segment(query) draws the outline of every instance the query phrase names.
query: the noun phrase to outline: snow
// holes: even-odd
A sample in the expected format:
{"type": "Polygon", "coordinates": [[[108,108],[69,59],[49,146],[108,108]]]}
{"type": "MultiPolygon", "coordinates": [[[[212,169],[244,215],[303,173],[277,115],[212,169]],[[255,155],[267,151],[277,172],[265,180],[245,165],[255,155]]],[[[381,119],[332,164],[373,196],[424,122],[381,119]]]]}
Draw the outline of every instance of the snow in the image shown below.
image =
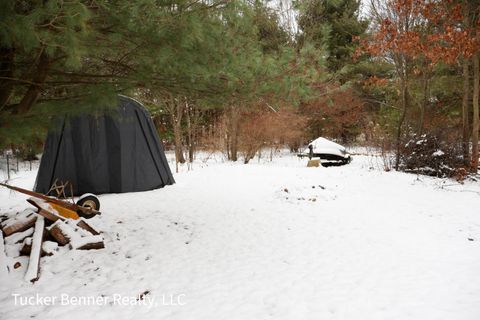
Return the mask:
{"type": "Polygon", "coordinates": [[[440,149],[436,150],[436,151],[432,153],[432,156],[436,157],[441,156],[443,156],[445,153],[441,150],[440,149]]]}
{"type": "Polygon", "coordinates": [[[424,139],[420,139],[422,140],[418,140],[416,143],[417,145],[421,145],[425,143],[426,142],[428,141],[424,139]]]}
{"type": "MultiPolygon", "coordinates": [[[[306,162],[293,155],[282,154],[271,162],[254,159],[249,165],[225,162],[218,156],[212,156],[208,162],[194,162],[193,171],[186,171],[186,165],[175,177],[177,183],[162,189],[139,193],[101,195],[102,214],[87,221],[103,234],[106,249],[83,251],[60,247],[54,255],[41,258],[41,278],[33,285],[22,280],[24,265],[10,274],[12,283],[0,286],[0,319],[49,319],[53,318],[84,319],[317,319],[439,319],[478,320],[480,315],[480,253],[480,186],[478,182],[459,184],[454,181],[380,170],[373,164],[382,160],[357,155],[351,164],[339,167],[306,168],[306,162]],[[24,297],[57,297],[55,304],[18,305],[12,293],[24,297]]],[[[23,195],[0,189],[0,212],[20,211],[28,206],[23,195]]],[[[23,172],[10,183],[22,187],[32,187],[36,172],[23,172]]],[[[9,264],[25,259],[9,257],[9,264]]]]}
{"type": "Polygon", "coordinates": [[[49,241],[44,241],[42,245],[42,249],[45,253],[50,254],[54,254],[58,247],[58,243],[57,242],[49,241]]]}

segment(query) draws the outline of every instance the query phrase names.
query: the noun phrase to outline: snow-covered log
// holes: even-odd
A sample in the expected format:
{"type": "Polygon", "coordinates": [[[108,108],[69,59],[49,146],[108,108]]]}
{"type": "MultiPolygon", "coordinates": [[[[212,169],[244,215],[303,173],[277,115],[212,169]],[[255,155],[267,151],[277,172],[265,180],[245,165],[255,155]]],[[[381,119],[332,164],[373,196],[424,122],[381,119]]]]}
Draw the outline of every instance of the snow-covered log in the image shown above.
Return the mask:
{"type": "Polygon", "coordinates": [[[84,237],[74,239],[70,242],[70,246],[74,249],[83,250],[98,249],[102,249],[104,248],[103,237],[99,235],[94,236],[84,237]]]}
{"type": "MultiPolygon", "coordinates": [[[[62,246],[68,244],[70,240],[66,233],[59,224],[58,222],[56,223],[50,227],[49,232],[52,237],[62,246]]],[[[61,222],[62,224],[64,223],[62,222],[61,222]]]]}
{"type": "MultiPolygon", "coordinates": [[[[58,247],[58,243],[57,242],[49,241],[43,241],[42,246],[41,257],[53,255],[55,251],[56,251],[58,247]]],[[[31,252],[32,244],[32,238],[30,237],[25,239],[22,245],[22,247],[20,251],[20,254],[26,256],[30,256],[31,252]]]]}
{"type": "Polygon", "coordinates": [[[5,252],[3,234],[1,230],[0,232],[0,281],[2,284],[4,280],[8,277],[8,273],[7,260],[5,252]]]}
{"type": "Polygon", "coordinates": [[[22,246],[20,250],[20,255],[27,256],[29,256],[31,252],[32,242],[32,237],[28,237],[26,238],[25,238],[22,244],[22,246]]]}
{"type": "Polygon", "coordinates": [[[94,229],[86,222],[82,219],[75,225],[89,232],[93,235],[99,235],[99,232],[98,232],[94,229]]]}
{"type": "Polygon", "coordinates": [[[37,216],[33,211],[29,210],[25,210],[14,217],[6,220],[1,223],[1,228],[5,237],[9,236],[14,233],[24,231],[32,227],[35,223],[37,216]]]}
{"type": "Polygon", "coordinates": [[[85,250],[92,249],[100,249],[104,248],[103,237],[95,230],[85,222],[72,220],[61,221],[59,220],[50,227],[49,231],[52,236],[60,245],[64,245],[70,243],[70,248],[75,249],[85,250]]]}
{"type": "Polygon", "coordinates": [[[27,281],[34,282],[39,279],[39,274],[40,258],[42,249],[42,245],[44,233],[45,222],[43,216],[38,216],[35,223],[35,230],[33,235],[31,252],[28,266],[27,271],[24,278],[27,281]]]}
{"type": "Polygon", "coordinates": [[[32,236],[34,232],[34,228],[32,227],[22,232],[18,232],[11,235],[7,237],[5,237],[5,244],[13,245],[21,242],[26,238],[32,236]]]}

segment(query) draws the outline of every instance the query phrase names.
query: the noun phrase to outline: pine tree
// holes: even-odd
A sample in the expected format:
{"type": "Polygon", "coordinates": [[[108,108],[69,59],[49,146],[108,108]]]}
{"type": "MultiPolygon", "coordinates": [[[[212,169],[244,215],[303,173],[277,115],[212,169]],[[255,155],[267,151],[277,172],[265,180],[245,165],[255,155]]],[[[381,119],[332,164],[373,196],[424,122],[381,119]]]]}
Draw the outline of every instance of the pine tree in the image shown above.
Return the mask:
{"type": "Polygon", "coordinates": [[[360,0],[303,0],[298,2],[299,12],[298,26],[301,31],[300,36],[300,43],[310,42],[316,47],[323,50],[327,56],[327,65],[330,71],[337,72],[347,65],[352,64],[352,58],[355,48],[354,39],[365,32],[368,25],[367,21],[363,20],[359,17],[360,0]]]}

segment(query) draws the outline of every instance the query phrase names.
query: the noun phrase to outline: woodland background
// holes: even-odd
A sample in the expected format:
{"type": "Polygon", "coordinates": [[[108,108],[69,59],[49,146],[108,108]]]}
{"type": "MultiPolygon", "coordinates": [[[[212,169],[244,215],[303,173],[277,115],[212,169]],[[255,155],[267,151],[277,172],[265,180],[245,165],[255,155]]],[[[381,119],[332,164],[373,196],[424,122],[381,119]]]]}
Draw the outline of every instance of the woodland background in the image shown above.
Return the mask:
{"type": "Polygon", "coordinates": [[[386,170],[393,169],[439,176],[454,176],[461,179],[478,170],[479,96],[480,1],[430,0],[371,0],[361,3],[355,0],[301,0],[289,2],[230,0],[147,0],[35,1],[5,0],[0,3],[0,151],[10,150],[27,161],[40,152],[52,117],[59,115],[73,116],[83,112],[98,112],[98,106],[113,107],[118,93],[132,96],[146,105],[167,148],[174,148],[178,163],[193,161],[196,150],[223,151],[229,160],[249,162],[252,158],[288,146],[293,152],[320,135],[343,143],[370,146],[382,153],[386,170]]]}

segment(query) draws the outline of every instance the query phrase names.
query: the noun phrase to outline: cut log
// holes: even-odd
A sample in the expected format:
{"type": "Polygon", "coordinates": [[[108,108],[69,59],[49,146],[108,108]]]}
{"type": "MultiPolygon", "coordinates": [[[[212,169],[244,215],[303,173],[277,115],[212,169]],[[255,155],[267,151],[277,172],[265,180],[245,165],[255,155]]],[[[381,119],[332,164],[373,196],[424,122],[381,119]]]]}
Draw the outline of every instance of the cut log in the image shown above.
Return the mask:
{"type": "Polygon", "coordinates": [[[25,210],[14,217],[2,222],[1,224],[1,228],[5,237],[9,236],[14,233],[24,231],[32,227],[35,223],[37,216],[33,211],[29,210],[25,210]]]}
{"type": "Polygon", "coordinates": [[[68,219],[64,221],[57,220],[49,229],[50,234],[60,245],[70,244],[70,248],[83,250],[96,249],[100,249],[104,248],[103,237],[95,230],[84,221],[77,222],[77,221],[68,219]]]}
{"type": "Polygon", "coordinates": [[[58,223],[54,223],[49,230],[50,235],[61,245],[63,246],[69,243],[70,240],[59,225],[58,223]]]}
{"type": "Polygon", "coordinates": [[[3,235],[2,231],[0,231],[0,283],[4,283],[6,280],[8,276],[8,272],[7,259],[4,246],[4,242],[3,235]]]}
{"type": "MultiPolygon", "coordinates": [[[[41,257],[54,255],[53,254],[56,249],[58,245],[56,242],[48,241],[44,241],[42,245],[41,257]]],[[[30,256],[32,247],[32,238],[26,238],[23,243],[20,251],[20,255],[26,256],[30,256]]]]}
{"type": "Polygon", "coordinates": [[[103,237],[98,235],[94,236],[86,237],[84,237],[73,240],[70,243],[71,248],[74,249],[83,250],[98,249],[102,249],[104,248],[103,237]]]}
{"type": "Polygon", "coordinates": [[[69,228],[70,226],[69,230],[73,230],[75,232],[71,235],[74,237],[88,237],[92,235],[91,232],[87,231],[86,229],[82,228],[77,225],[78,221],[78,220],[67,219],[66,221],[65,219],[65,225],[66,223],[69,228]]]}
{"type": "Polygon", "coordinates": [[[11,244],[9,245],[20,243],[26,238],[32,236],[34,232],[34,228],[32,227],[27,230],[20,232],[15,233],[7,237],[5,237],[5,244],[11,244]]]}
{"type": "Polygon", "coordinates": [[[94,229],[88,224],[83,220],[81,220],[75,225],[89,232],[93,235],[98,235],[101,234],[94,229]]]}
{"type": "Polygon", "coordinates": [[[96,242],[88,243],[82,246],[77,248],[79,250],[90,250],[94,249],[98,250],[99,249],[103,249],[105,248],[104,243],[103,241],[99,242],[96,242]]]}
{"type": "Polygon", "coordinates": [[[39,278],[40,257],[41,255],[42,245],[44,233],[45,222],[43,216],[38,216],[35,223],[35,230],[33,236],[32,243],[32,247],[29,261],[27,271],[24,278],[26,281],[33,282],[37,281],[39,278]]]}
{"type": "Polygon", "coordinates": [[[22,244],[22,247],[20,251],[20,255],[26,256],[30,256],[32,244],[32,238],[30,237],[26,238],[25,238],[22,244]]]}

